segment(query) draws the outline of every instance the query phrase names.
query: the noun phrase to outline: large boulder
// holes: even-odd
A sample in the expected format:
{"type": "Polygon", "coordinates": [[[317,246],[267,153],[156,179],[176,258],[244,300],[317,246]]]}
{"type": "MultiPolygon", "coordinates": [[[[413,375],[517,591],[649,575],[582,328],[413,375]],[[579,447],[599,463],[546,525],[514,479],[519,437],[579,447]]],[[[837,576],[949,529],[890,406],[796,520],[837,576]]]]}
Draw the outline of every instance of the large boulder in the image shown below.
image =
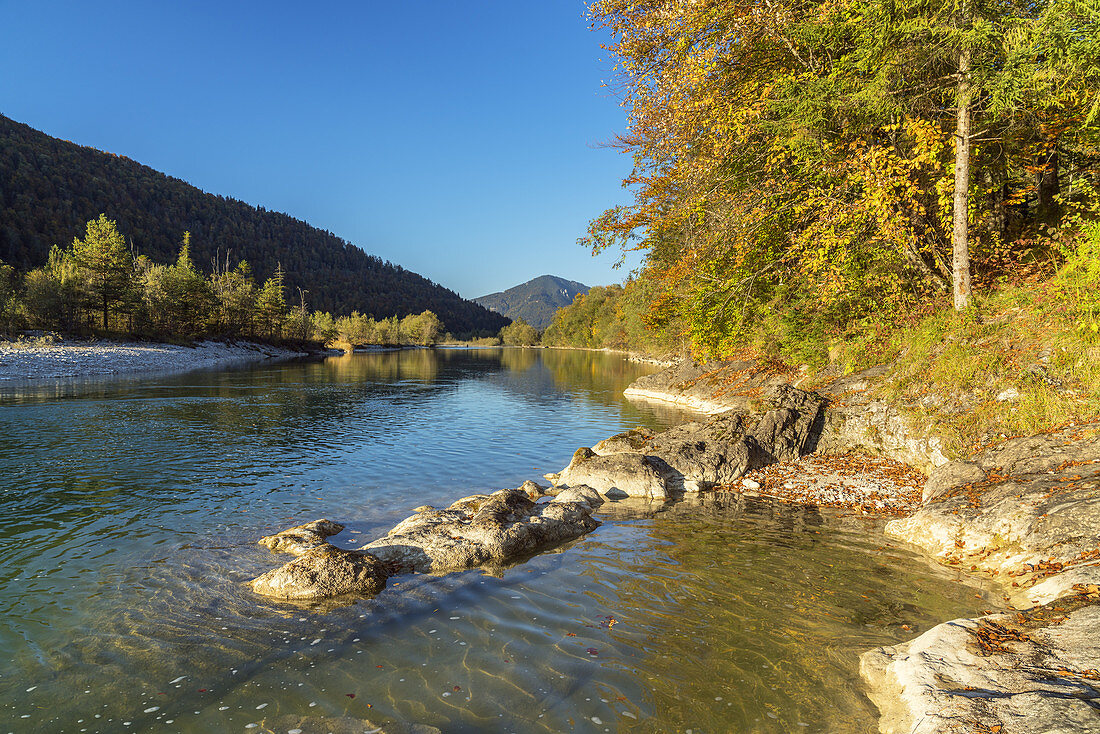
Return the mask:
{"type": "Polygon", "coordinates": [[[547,478],[557,487],[588,486],[609,497],[637,497],[664,500],[670,495],[669,482],[675,474],[664,464],[643,454],[614,454],[601,456],[586,447],[575,452],[570,464],[558,474],[548,474],[547,478]]]}
{"type": "Polygon", "coordinates": [[[520,489],[505,489],[480,498],[464,498],[447,509],[422,512],[403,520],[385,536],[361,548],[379,558],[393,571],[443,573],[478,567],[497,568],[520,560],[537,552],[580,536],[595,529],[599,524],[592,516],[592,504],[588,501],[554,500],[538,503],[532,501],[520,489]]]}
{"type": "Polygon", "coordinates": [[[305,551],[292,561],[279,568],[263,574],[249,583],[252,590],[261,595],[290,600],[314,600],[349,594],[371,596],[384,589],[389,572],[378,558],[366,552],[341,549],[326,543],[305,551]]]}
{"type": "Polygon", "coordinates": [[[762,454],[757,460],[764,463],[797,461],[800,457],[814,449],[821,427],[822,416],[825,402],[820,395],[799,389],[786,384],[779,384],[770,393],[770,409],[763,413],[748,433],[756,447],[762,454]]]}
{"type": "Polygon", "coordinates": [[[731,483],[753,468],[759,455],[756,445],[746,435],[744,418],[739,415],[721,415],[704,422],[693,422],[674,427],[653,437],[643,451],[646,456],[658,459],[673,470],[682,488],[689,491],[707,488],[713,485],[731,483]]]}
{"type": "Polygon", "coordinates": [[[778,461],[793,461],[813,450],[821,426],[824,401],[819,395],[783,384],[772,386],[766,397],[755,396],[752,406],[756,413],[749,415],[726,413],[703,421],[689,422],[660,433],[641,428],[618,434],[576,454],[569,467],[558,475],[548,475],[555,484],[585,483],[602,491],[614,486],[632,496],[660,497],[655,485],[661,484],[667,491],[693,491],[734,482],[753,469],[778,461]],[[619,485],[629,483],[633,491],[619,485]]]}

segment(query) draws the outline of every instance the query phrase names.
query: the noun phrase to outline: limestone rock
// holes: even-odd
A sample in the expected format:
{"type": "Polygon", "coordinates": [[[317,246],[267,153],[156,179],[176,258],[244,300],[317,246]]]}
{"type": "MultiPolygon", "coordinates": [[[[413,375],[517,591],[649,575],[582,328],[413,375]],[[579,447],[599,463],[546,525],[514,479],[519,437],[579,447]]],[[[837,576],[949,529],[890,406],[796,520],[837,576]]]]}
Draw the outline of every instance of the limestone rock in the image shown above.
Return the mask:
{"type": "Polygon", "coordinates": [[[321,519],[300,525],[260,539],[258,543],[267,547],[273,551],[301,555],[310,550],[327,544],[326,539],[341,532],[345,527],[341,524],[325,519],[321,519]]]}
{"type": "Polygon", "coordinates": [[[313,600],[348,594],[371,596],[383,589],[389,574],[380,560],[369,553],[340,549],[328,544],[323,544],[300,553],[297,558],[281,567],[260,575],[249,584],[252,590],[261,595],[294,600],[313,600]]]}
{"type": "Polygon", "coordinates": [[[763,413],[749,433],[756,446],[764,455],[762,461],[767,463],[795,461],[813,448],[821,428],[819,423],[825,403],[819,395],[801,390],[786,384],[780,384],[773,389],[770,396],[771,409],[763,413]]]}
{"type": "Polygon", "coordinates": [[[676,364],[659,372],[639,378],[623,392],[626,397],[668,402],[712,415],[729,412],[742,413],[751,412],[758,395],[766,393],[788,380],[785,376],[773,374],[759,368],[756,363],[715,361],[700,364],[688,360],[676,364]]]}
{"type": "Polygon", "coordinates": [[[1085,565],[1074,566],[1069,569],[1036,583],[1019,594],[1018,601],[1022,607],[1024,602],[1035,605],[1046,604],[1066,596],[1073,595],[1080,588],[1086,588],[1091,585],[1100,587],[1100,564],[1093,563],[1085,565]]]}
{"type": "Polygon", "coordinates": [[[459,499],[452,503],[446,510],[465,511],[470,511],[475,512],[489,499],[490,495],[486,494],[476,494],[459,499]]]}
{"type": "Polygon", "coordinates": [[[566,488],[558,493],[551,502],[553,503],[568,502],[583,502],[595,510],[606,502],[595,489],[586,485],[578,485],[566,488]]]}
{"type": "Polygon", "coordinates": [[[693,482],[704,487],[733,482],[755,466],[762,456],[755,445],[747,439],[744,419],[739,415],[721,415],[704,422],[693,422],[677,426],[654,436],[645,448],[645,455],[659,459],[672,470],[682,483],[693,482]]]}
{"type": "Polygon", "coordinates": [[[384,537],[367,544],[361,549],[376,556],[396,571],[408,571],[441,573],[478,567],[496,567],[514,562],[539,551],[577,537],[596,528],[600,524],[591,516],[592,507],[588,501],[555,500],[541,503],[532,502],[521,489],[506,489],[472,502],[470,497],[455,503],[447,510],[419,513],[399,523],[384,537]]]}
{"type": "Polygon", "coordinates": [[[663,481],[666,491],[695,491],[734,482],[752,469],[777,461],[793,461],[812,449],[820,431],[824,400],[818,395],[782,384],[774,387],[766,397],[754,397],[753,408],[758,412],[750,417],[728,412],[703,421],[690,422],[659,433],[640,428],[619,434],[575,455],[570,467],[551,481],[562,484],[583,482],[605,492],[617,488],[632,496],[661,496],[615,485],[613,479],[606,476],[607,468],[630,473],[632,480],[639,474],[649,475],[640,461],[620,458],[633,455],[646,457],[646,462],[663,481]],[[599,454],[602,460],[594,461],[589,454],[599,454]]]}
{"type": "Polygon", "coordinates": [[[568,466],[557,475],[547,475],[556,486],[565,487],[585,485],[605,494],[610,492],[632,497],[640,497],[664,500],[669,496],[668,483],[672,473],[665,467],[640,454],[625,453],[600,456],[589,449],[579,449],[568,466]]]}
{"type": "Polygon", "coordinates": [[[923,490],[922,498],[925,503],[942,495],[951,489],[969,484],[979,483],[985,479],[985,472],[976,464],[969,461],[954,461],[936,468],[931,472],[923,490]]]}
{"type": "Polygon", "coordinates": [[[645,453],[648,444],[655,434],[649,428],[639,427],[615,435],[597,443],[592,447],[592,451],[599,455],[606,455],[618,453],[645,453]]]}
{"type": "Polygon", "coordinates": [[[549,488],[527,479],[518,489],[524,493],[530,499],[534,501],[546,495],[549,488]]]}
{"type": "Polygon", "coordinates": [[[944,468],[942,476],[961,480],[983,476],[978,482],[968,481],[948,489],[946,480],[936,482],[936,496],[914,515],[887,523],[886,534],[919,546],[943,560],[994,573],[1007,581],[1009,576],[1017,577],[1022,586],[1032,579],[1022,576],[1038,571],[1039,564],[1044,564],[1044,572],[1061,569],[1050,564],[1068,565],[1090,560],[1100,546],[1100,423],[1007,441],[969,458],[962,466],[944,468]]]}
{"type": "Polygon", "coordinates": [[[842,454],[854,451],[875,454],[907,463],[926,474],[950,461],[941,438],[917,428],[893,406],[881,400],[872,400],[859,395],[831,402],[825,413],[824,424],[818,449],[821,453],[842,454]]]}
{"type": "Polygon", "coordinates": [[[976,619],[961,619],[938,625],[910,642],[871,651],[861,656],[860,671],[869,686],[869,695],[881,711],[880,731],[886,734],[937,734],[950,732],[997,731],[1014,734],[1087,732],[1100,733],[1100,717],[1096,712],[1100,696],[1092,677],[1100,666],[1100,637],[1094,633],[1100,622],[1100,607],[1087,605],[1052,615],[1051,621],[1020,625],[1009,615],[993,615],[976,619]]]}

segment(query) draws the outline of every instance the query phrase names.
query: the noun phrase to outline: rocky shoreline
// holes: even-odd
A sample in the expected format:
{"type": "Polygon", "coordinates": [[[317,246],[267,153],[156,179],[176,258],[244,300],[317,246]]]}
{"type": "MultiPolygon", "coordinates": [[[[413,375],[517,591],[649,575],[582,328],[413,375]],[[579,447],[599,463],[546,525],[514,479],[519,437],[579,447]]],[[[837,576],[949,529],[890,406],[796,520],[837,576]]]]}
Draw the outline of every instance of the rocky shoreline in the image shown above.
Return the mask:
{"type": "MultiPolygon", "coordinates": [[[[861,673],[881,714],[880,729],[883,733],[984,732],[1100,732],[1100,559],[1100,423],[1070,427],[1040,435],[1010,439],[961,460],[949,461],[939,437],[910,426],[896,407],[870,396],[868,390],[887,370],[876,368],[827,383],[819,392],[828,400],[816,446],[817,457],[855,451],[901,462],[929,475],[926,482],[910,481],[910,507],[885,526],[887,535],[921,548],[934,561],[1001,584],[1009,613],[944,622],[907,643],[869,651],[861,657],[861,673]]],[[[639,380],[626,395],[702,408],[719,418],[750,408],[758,393],[779,384],[799,384],[798,376],[757,374],[749,363],[687,364],[639,380]]],[[[825,497],[827,503],[881,513],[885,505],[864,488],[849,488],[845,496],[825,497]]],[[[787,498],[774,491],[778,482],[762,482],[778,499],[820,504],[823,497],[806,491],[787,498]]]]}
{"type": "Polygon", "coordinates": [[[342,526],[323,519],[260,540],[273,551],[293,553],[295,560],[250,582],[254,592],[285,599],[315,599],[344,594],[372,595],[396,573],[445,573],[480,567],[496,571],[598,528],[594,511],[632,497],[651,503],[709,490],[764,496],[785,502],[848,508],[854,512],[899,516],[886,525],[886,534],[921,548],[932,560],[1002,585],[1008,613],[944,622],[909,642],[864,653],[860,671],[879,710],[881,732],[1100,732],[1100,543],[1100,423],[1004,441],[964,460],[950,461],[938,436],[912,429],[902,413],[867,390],[886,371],[880,368],[834,380],[813,392],[802,389],[805,373],[776,374],[746,362],[682,363],[636,381],[624,394],[635,399],[658,399],[709,413],[710,417],[659,433],[637,428],[577,450],[566,469],[546,475],[552,487],[534,484],[461,499],[442,511],[426,506],[378,539],[356,550],[337,549],[325,540],[342,526]]]}

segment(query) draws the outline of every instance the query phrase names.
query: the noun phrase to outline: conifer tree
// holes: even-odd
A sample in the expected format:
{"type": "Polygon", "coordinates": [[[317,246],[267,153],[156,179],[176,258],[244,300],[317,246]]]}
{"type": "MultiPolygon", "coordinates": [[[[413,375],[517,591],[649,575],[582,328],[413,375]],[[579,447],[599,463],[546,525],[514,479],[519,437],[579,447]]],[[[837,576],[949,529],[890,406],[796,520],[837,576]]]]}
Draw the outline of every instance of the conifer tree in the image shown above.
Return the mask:
{"type": "Polygon", "coordinates": [[[287,307],[284,294],[284,273],[281,264],[277,268],[275,274],[264,283],[257,296],[256,307],[258,319],[266,336],[278,336],[287,313],[287,307]]]}
{"type": "Polygon", "coordinates": [[[109,330],[109,308],[121,299],[132,286],[134,269],[133,257],[114,221],[101,214],[98,219],[87,222],[85,238],[74,238],[72,252],[76,262],[86,275],[88,292],[91,300],[101,309],[103,330],[109,330]]]}

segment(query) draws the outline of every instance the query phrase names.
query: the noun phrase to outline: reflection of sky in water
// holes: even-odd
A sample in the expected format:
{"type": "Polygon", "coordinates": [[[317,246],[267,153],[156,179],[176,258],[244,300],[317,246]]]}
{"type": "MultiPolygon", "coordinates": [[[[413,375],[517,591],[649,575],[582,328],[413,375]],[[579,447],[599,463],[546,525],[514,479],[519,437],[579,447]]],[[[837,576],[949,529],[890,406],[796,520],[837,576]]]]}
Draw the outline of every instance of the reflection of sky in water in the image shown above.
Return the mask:
{"type": "Polygon", "coordinates": [[[279,721],[285,716],[404,718],[454,731],[623,728],[772,731],[866,730],[873,721],[869,703],[855,692],[854,652],[904,638],[899,624],[922,625],[974,609],[973,592],[940,580],[908,556],[868,558],[862,551],[885,542],[872,530],[789,508],[683,505],[653,517],[621,516],[569,547],[492,578],[473,572],[446,577],[398,577],[380,597],[348,606],[292,607],[253,597],[241,583],[285,560],[254,544],[263,533],[325,515],[349,525],[336,542],[355,546],[381,533],[419,504],[444,504],[462,495],[512,485],[565,465],[574,449],[636,424],[665,425],[676,413],[623,401],[620,390],[646,369],[604,354],[543,350],[421,350],[155,379],[0,389],[0,506],[8,520],[0,529],[0,731],[219,731],[279,721]]]}

